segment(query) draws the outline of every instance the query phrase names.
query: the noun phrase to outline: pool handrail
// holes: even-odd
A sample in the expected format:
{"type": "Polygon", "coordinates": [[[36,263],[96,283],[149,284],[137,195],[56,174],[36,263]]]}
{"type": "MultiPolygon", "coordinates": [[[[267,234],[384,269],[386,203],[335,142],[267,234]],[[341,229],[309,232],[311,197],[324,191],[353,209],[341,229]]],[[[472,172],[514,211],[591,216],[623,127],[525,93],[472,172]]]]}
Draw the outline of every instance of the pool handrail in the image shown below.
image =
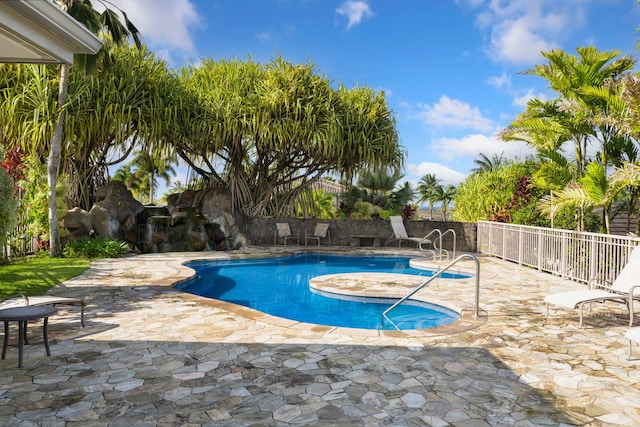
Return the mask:
{"type": "Polygon", "coordinates": [[[384,326],[385,319],[391,323],[395,328],[399,330],[396,324],[387,316],[391,311],[428,285],[434,280],[439,277],[459,261],[465,258],[470,258],[476,263],[475,286],[475,295],[474,314],[474,318],[477,319],[479,314],[479,294],[480,288],[479,284],[480,272],[480,264],[478,258],[471,254],[462,254],[444,267],[436,272],[436,273],[405,296],[396,302],[381,314],[381,326],[384,326]]]}
{"type": "Polygon", "coordinates": [[[418,245],[420,250],[424,252],[431,252],[435,259],[441,258],[442,254],[442,249],[440,250],[436,244],[439,239],[440,243],[440,248],[441,248],[442,244],[442,232],[438,229],[432,229],[424,238],[425,241],[430,241],[429,239],[432,235],[437,233],[438,235],[437,239],[434,239],[432,245],[434,249],[426,249],[422,247],[422,242],[418,245]],[[441,251],[439,256],[436,254],[436,250],[441,251]]]}
{"type": "MultiPolygon", "coordinates": [[[[450,228],[445,231],[445,232],[441,234],[440,241],[441,239],[441,246],[442,244],[442,238],[448,234],[449,233],[453,234],[453,241],[452,258],[456,258],[456,234],[455,230],[450,228]]],[[[444,251],[447,252],[447,259],[449,259],[448,255],[448,251],[444,251]]]]}

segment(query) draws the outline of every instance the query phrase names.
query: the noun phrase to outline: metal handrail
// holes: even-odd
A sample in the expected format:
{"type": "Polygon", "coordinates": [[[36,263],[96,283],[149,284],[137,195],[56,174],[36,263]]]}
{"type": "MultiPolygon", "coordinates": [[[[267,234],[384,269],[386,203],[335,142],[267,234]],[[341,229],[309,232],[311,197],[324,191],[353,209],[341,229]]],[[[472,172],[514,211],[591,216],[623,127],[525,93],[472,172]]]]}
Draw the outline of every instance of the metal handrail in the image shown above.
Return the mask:
{"type": "Polygon", "coordinates": [[[456,234],[454,229],[447,229],[441,236],[441,241],[442,243],[442,238],[449,233],[452,233],[453,235],[453,243],[452,258],[455,258],[456,254],[456,241],[457,239],[456,234]]]}
{"type": "Polygon", "coordinates": [[[437,256],[436,253],[435,249],[439,249],[440,253],[439,258],[441,260],[442,252],[441,248],[442,244],[442,232],[438,229],[434,229],[426,235],[423,239],[423,241],[426,240],[432,235],[437,233],[439,235],[438,239],[440,242],[440,249],[436,245],[437,240],[433,240],[433,245],[434,249],[424,249],[422,246],[422,242],[419,243],[419,248],[421,251],[425,251],[432,252],[434,257],[434,258],[438,258],[438,254],[437,256]]]}
{"type": "Polygon", "coordinates": [[[479,284],[480,272],[480,264],[477,258],[470,254],[463,254],[438,271],[426,281],[417,287],[408,294],[396,302],[381,314],[381,327],[384,323],[385,319],[399,329],[391,319],[387,315],[394,309],[440,276],[458,262],[465,258],[470,258],[475,262],[476,266],[475,300],[474,314],[474,318],[477,318],[479,314],[479,292],[480,288],[479,284]]]}

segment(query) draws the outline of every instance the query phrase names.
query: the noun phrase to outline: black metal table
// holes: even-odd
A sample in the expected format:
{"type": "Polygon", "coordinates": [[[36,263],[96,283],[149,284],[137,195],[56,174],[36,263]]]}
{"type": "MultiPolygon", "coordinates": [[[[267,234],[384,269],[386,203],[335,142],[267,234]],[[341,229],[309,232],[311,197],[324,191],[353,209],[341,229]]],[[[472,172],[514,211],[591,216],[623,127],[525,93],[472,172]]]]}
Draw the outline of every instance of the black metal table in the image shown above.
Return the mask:
{"type": "Polygon", "coordinates": [[[48,317],[56,313],[57,309],[54,306],[47,305],[43,306],[31,306],[17,307],[0,310],[0,321],[4,321],[4,340],[2,354],[2,359],[5,359],[8,345],[9,335],[9,322],[14,321],[18,321],[18,367],[22,367],[23,353],[23,348],[26,341],[26,332],[27,322],[31,320],[44,319],[43,331],[44,341],[47,356],[50,356],[50,352],[47,333],[48,317]]]}

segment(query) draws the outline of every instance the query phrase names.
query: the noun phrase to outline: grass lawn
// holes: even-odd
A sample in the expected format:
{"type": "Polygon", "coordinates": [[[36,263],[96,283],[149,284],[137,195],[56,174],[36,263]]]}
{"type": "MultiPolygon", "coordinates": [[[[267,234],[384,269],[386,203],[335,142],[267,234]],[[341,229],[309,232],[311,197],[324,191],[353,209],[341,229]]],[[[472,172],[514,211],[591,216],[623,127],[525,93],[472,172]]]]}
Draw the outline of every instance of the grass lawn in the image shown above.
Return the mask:
{"type": "Polygon", "coordinates": [[[0,265],[0,299],[17,294],[23,294],[29,296],[42,295],[50,288],[64,281],[79,275],[85,271],[89,266],[90,261],[87,259],[74,259],[39,257],[20,259],[12,262],[6,265],[0,265]]]}

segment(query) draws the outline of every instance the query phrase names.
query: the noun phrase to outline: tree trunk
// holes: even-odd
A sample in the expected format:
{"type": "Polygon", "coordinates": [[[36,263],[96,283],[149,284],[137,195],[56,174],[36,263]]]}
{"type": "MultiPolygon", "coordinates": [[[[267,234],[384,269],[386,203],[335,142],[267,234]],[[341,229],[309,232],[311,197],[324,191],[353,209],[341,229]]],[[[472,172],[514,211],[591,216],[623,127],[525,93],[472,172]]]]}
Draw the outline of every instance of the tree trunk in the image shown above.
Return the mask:
{"type": "Polygon", "coordinates": [[[59,225],[56,189],[58,170],[61,153],[62,139],[66,112],[65,108],[68,86],[68,81],[70,68],[70,64],[61,64],[60,82],[58,98],[58,105],[59,113],[53,136],[51,143],[47,167],[49,192],[50,190],[49,209],[50,254],[51,257],[58,257],[62,254],[59,233],[59,225]]]}

